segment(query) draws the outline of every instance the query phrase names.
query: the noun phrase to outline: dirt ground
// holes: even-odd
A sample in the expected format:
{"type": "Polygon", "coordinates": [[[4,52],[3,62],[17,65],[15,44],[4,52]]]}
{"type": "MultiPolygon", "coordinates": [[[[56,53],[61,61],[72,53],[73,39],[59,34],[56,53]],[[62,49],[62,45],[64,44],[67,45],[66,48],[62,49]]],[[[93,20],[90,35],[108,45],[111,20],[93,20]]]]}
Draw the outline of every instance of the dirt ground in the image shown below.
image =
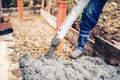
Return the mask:
{"type": "Polygon", "coordinates": [[[91,33],[91,35],[98,35],[102,37],[113,44],[114,44],[120,48],[120,4],[119,6],[120,2],[119,0],[110,0],[112,1],[109,0],[106,4],[101,15],[98,23],[91,33]]]}
{"type": "MultiPolygon", "coordinates": [[[[19,67],[19,63],[18,61],[21,56],[25,53],[29,53],[35,58],[42,55],[47,52],[48,47],[49,49],[50,42],[55,33],[55,31],[47,24],[46,23],[42,17],[33,15],[29,16],[25,16],[25,18],[23,21],[18,19],[18,17],[11,17],[11,23],[13,24],[14,34],[14,40],[16,45],[13,47],[14,51],[15,52],[9,55],[11,64],[10,67],[9,80],[22,80],[22,77],[21,72],[19,67]]],[[[120,77],[120,72],[118,67],[110,66],[112,65],[107,65],[104,61],[99,58],[94,59],[90,57],[85,57],[78,59],[80,60],[70,62],[72,65],[69,67],[64,67],[63,68],[64,64],[66,64],[66,66],[70,65],[70,63],[65,63],[64,61],[65,60],[69,61],[73,60],[69,58],[68,53],[72,52],[72,51],[74,48],[73,44],[72,46],[66,39],[63,53],[58,54],[59,53],[55,52],[56,54],[54,54],[62,59],[60,60],[55,60],[55,63],[53,63],[48,66],[49,67],[53,64],[54,67],[58,67],[54,70],[56,71],[59,67],[56,63],[58,62],[62,62],[60,63],[58,63],[62,68],[59,69],[64,69],[65,72],[66,70],[66,73],[67,77],[63,79],[70,80],[77,80],[74,76],[79,74],[83,75],[77,78],[79,79],[83,79],[90,80],[89,77],[87,77],[85,72],[82,71],[80,69],[82,69],[83,69],[88,72],[87,74],[91,76],[92,74],[95,80],[118,80],[120,77]],[[79,72],[78,72],[74,69],[79,68],[75,66],[81,65],[82,67],[77,70],[80,70],[79,72]],[[72,71],[76,73],[74,74],[72,74],[69,70],[74,70],[72,71]],[[71,79],[68,79],[69,76],[72,76],[71,79]],[[68,71],[70,72],[67,73],[67,71],[68,71]],[[97,64],[100,63],[102,64],[97,64]],[[75,68],[72,67],[74,66],[75,68]],[[105,69],[105,74],[104,72],[105,69]],[[71,63],[73,62],[73,64],[71,63]]],[[[111,1],[113,2],[108,2],[105,7],[99,21],[98,26],[94,29],[92,34],[95,35],[99,35],[105,39],[118,46],[120,46],[120,5],[119,6],[120,2],[119,0],[115,0],[118,2],[111,1]],[[95,31],[98,29],[99,29],[99,31],[95,31]]],[[[60,78],[62,77],[57,75],[58,72],[61,76],[62,75],[64,74],[60,74],[58,70],[55,76],[57,76],[57,79],[62,79],[60,78]]],[[[42,60],[45,61],[41,63],[41,60],[37,62],[43,64],[47,60],[42,60]]],[[[47,72],[47,66],[45,65],[44,66],[46,70],[47,72]]],[[[38,61],[31,58],[30,56],[30,59],[33,59],[33,61],[38,61]]],[[[24,67],[20,69],[24,69],[27,67],[23,66],[24,67]]],[[[43,70],[42,75],[45,73],[47,75],[43,70]]],[[[37,68],[39,66],[32,66],[37,68]]],[[[50,62],[46,63],[46,64],[50,64],[48,63],[50,62]]],[[[48,77],[50,76],[52,75],[48,75],[48,77]]],[[[44,80],[48,80],[50,79],[46,79],[44,80]]],[[[48,70],[49,71],[51,69],[48,69],[48,70]]],[[[52,59],[51,62],[53,61],[52,59]]],[[[24,60],[24,58],[22,59],[24,60]]],[[[22,62],[24,63],[24,61],[22,62]]],[[[29,66],[28,68],[30,68],[29,66]]],[[[34,75],[33,73],[32,75],[34,75]]],[[[54,71],[53,72],[54,74],[54,71]]]]}

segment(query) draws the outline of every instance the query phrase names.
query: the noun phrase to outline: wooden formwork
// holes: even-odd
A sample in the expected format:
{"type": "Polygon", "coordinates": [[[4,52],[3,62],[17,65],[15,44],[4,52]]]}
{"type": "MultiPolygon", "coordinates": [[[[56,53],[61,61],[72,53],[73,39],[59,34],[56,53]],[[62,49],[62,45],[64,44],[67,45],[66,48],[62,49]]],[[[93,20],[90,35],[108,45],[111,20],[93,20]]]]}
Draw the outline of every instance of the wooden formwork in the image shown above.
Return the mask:
{"type": "MultiPolygon", "coordinates": [[[[114,65],[119,65],[120,67],[120,49],[109,42],[108,42],[102,38],[100,37],[95,37],[95,41],[94,41],[90,39],[88,39],[88,44],[85,50],[85,54],[87,55],[94,56],[101,56],[103,58],[108,60],[108,62],[114,65]]],[[[77,43],[78,35],[78,31],[74,30],[76,29],[71,28],[67,33],[65,37],[65,38],[75,46],[77,43]]],[[[55,29],[56,27],[56,19],[55,17],[51,15],[47,12],[41,9],[41,14],[48,23],[49,24],[55,29]]]]}
{"type": "Polygon", "coordinates": [[[117,65],[119,65],[120,63],[120,49],[114,45],[109,42],[98,36],[96,36],[95,39],[95,43],[93,47],[96,53],[99,53],[97,55],[101,54],[99,55],[102,56],[112,64],[117,65]]]}
{"type": "Polygon", "coordinates": [[[0,80],[8,80],[9,78],[9,68],[10,64],[8,56],[10,54],[9,50],[11,49],[9,47],[13,46],[10,44],[15,42],[12,42],[13,36],[12,38],[12,34],[7,34],[9,35],[0,36],[0,80]]]}

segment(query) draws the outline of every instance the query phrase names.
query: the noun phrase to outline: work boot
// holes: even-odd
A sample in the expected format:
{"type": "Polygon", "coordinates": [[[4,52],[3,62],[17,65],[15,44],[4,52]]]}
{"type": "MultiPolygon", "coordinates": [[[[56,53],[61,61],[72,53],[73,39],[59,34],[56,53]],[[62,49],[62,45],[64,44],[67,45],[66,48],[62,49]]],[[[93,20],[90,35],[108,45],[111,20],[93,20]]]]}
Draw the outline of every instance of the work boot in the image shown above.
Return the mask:
{"type": "Polygon", "coordinates": [[[84,50],[79,50],[81,49],[76,48],[70,55],[71,58],[75,59],[79,57],[83,54],[84,50]]]}
{"type": "Polygon", "coordinates": [[[78,39],[78,43],[76,48],[74,52],[73,50],[73,53],[69,54],[71,58],[75,59],[76,58],[80,57],[83,53],[86,45],[88,36],[89,36],[89,32],[87,31],[80,31],[80,34],[78,39]]]}

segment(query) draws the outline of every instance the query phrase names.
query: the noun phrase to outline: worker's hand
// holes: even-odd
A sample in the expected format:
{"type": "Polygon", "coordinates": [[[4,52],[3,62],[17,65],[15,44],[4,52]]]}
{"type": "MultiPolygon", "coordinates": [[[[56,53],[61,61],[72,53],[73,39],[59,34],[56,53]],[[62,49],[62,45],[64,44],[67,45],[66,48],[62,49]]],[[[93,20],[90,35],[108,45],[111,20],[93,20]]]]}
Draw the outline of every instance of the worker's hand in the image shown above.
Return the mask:
{"type": "Polygon", "coordinates": [[[79,0],[75,0],[76,4],[80,3],[79,2],[79,0]]]}

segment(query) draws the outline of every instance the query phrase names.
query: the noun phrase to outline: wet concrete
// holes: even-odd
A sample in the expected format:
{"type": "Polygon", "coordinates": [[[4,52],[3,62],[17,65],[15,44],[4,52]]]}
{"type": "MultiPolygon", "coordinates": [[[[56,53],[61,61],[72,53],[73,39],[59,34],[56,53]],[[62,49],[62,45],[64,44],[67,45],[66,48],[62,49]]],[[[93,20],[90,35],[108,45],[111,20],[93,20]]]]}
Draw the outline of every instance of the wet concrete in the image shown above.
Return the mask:
{"type": "Polygon", "coordinates": [[[19,59],[20,67],[22,75],[23,80],[119,80],[120,78],[120,68],[118,67],[112,66],[105,63],[101,58],[96,57],[92,58],[94,57],[85,56],[81,57],[78,59],[71,61],[64,61],[59,58],[56,57],[52,57],[51,59],[46,59],[45,57],[41,57],[36,59],[31,57],[29,54],[26,54],[19,59]]]}

